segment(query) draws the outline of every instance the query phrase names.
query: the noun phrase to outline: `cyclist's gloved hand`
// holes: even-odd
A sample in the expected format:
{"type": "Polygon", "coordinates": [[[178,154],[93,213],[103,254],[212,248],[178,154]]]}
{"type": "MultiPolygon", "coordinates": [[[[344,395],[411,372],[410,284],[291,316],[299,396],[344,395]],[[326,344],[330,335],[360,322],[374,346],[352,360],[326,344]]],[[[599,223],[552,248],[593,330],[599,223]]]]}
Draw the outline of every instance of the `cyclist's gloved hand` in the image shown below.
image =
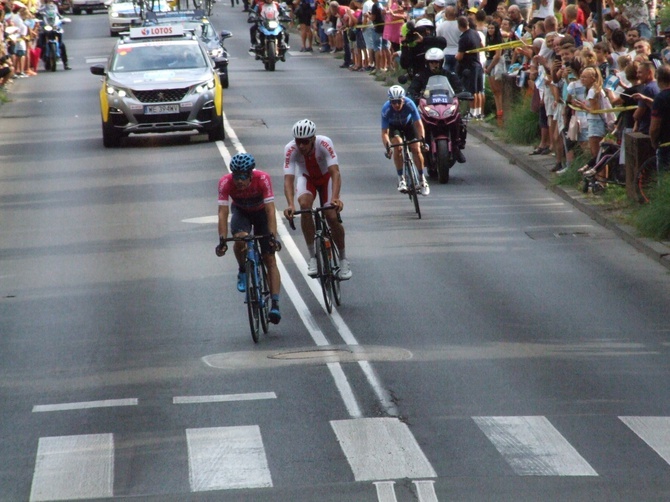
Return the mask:
{"type": "Polygon", "coordinates": [[[392,155],[391,149],[389,145],[386,145],[386,150],[385,155],[387,159],[391,159],[392,155]]]}
{"type": "Polygon", "coordinates": [[[273,235],[270,240],[270,245],[272,249],[276,252],[277,252],[281,251],[282,247],[282,245],[280,241],[273,235]]]}
{"type": "Polygon", "coordinates": [[[216,256],[220,257],[224,256],[227,251],[228,247],[226,243],[224,241],[225,237],[220,237],[220,243],[216,246],[215,250],[216,256]]]}

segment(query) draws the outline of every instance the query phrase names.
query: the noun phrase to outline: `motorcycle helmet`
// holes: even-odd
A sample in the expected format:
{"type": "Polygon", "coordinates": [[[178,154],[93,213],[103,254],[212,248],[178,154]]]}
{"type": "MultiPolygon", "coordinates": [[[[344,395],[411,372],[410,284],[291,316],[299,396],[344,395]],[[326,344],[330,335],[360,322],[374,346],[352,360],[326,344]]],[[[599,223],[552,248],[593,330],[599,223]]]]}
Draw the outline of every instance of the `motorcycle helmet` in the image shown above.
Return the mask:
{"type": "Polygon", "coordinates": [[[415,27],[416,30],[422,30],[420,29],[428,30],[432,29],[434,26],[432,22],[429,19],[423,18],[416,22],[415,27]]]}
{"type": "Polygon", "coordinates": [[[404,88],[399,85],[394,85],[389,88],[388,93],[388,99],[391,100],[397,100],[401,99],[405,97],[405,92],[404,88]]]}
{"type": "Polygon", "coordinates": [[[315,123],[308,119],[304,119],[295,123],[293,127],[293,134],[294,138],[299,139],[303,139],[310,138],[315,136],[316,128],[315,123]]]}
{"type": "Polygon", "coordinates": [[[254,157],[250,154],[246,153],[238,153],[231,158],[229,166],[233,176],[240,175],[244,177],[250,176],[252,171],[255,167],[255,161],[254,157]]]}

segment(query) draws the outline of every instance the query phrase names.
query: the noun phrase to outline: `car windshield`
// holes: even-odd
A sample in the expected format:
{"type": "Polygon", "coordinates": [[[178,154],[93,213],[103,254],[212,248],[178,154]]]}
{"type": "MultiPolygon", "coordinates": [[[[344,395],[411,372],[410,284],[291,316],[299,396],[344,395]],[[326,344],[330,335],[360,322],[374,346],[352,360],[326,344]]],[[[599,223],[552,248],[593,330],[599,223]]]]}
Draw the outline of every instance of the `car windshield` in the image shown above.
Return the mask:
{"type": "Polygon", "coordinates": [[[434,75],[429,78],[424,93],[424,97],[443,102],[446,98],[448,102],[451,102],[455,94],[451,86],[447,77],[442,75],[434,75]]]}
{"type": "Polygon", "coordinates": [[[207,63],[199,46],[193,43],[151,43],[143,44],[122,45],[118,46],[111,64],[111,72],[131,72],[161,70],[193,69],[206,67],[207,63]]]}

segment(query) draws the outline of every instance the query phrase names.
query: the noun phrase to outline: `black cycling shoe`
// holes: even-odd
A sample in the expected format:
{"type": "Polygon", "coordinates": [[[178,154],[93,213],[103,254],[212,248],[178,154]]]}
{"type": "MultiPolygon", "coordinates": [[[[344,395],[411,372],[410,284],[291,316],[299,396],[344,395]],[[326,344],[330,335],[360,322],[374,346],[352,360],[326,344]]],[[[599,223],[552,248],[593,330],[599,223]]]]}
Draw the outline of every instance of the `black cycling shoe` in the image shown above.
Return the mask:
{"type": "Polygon", "coordinates": [[[277,304],[273,302],[271,309],[268,315],[268,319],[271,323],[275,324],[279,323],[281,319],[281,315],[278,304],[277,304]]]}
{"type": "Polygon", "coordinates": [[[457,149],[455,153],[455,157],[457,162],[460,163],[465,163],[466,161],[466,159],[461,149],[457,149]]]}

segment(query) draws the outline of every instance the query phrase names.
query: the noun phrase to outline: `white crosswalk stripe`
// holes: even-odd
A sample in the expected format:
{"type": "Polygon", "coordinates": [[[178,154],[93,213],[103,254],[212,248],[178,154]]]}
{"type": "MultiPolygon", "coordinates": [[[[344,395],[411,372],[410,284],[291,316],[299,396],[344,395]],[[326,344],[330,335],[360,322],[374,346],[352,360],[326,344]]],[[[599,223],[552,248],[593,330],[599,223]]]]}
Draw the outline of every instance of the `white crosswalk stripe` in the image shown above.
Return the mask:
{"type": "MultiPolygon", "coordinates": [[[[440,479],[407,425],[396,418],[363,418],[330,421],[330,423],[355,480],[373,484],[379,501],[395,502],[395,480],[411,480],[417,499],[423,502],[434,502],[438,500],[435,489],[440,479]]],[[[39,439],[29,501],[33,502],[114,497],[115,440],[112,434],[91,434],[87,435],[44,437],[39,439]]],[[[256,425],[229,427],[190,428],[185,430],[183,447],[188,454],[188,483],[183,488],[195,492],[218,490],[269,488],[274,486],[260,427],[256,425]]],[[[559,431],[543,416],[470,417],[518,476],[598,476],[598,474],[559,431]]],[[[620,420],[665,461],[670,465],[670,417],[620,416],[620,420]]],[[[155,485],[160,486],[161,480],[157,479],[155,485]]]]}

